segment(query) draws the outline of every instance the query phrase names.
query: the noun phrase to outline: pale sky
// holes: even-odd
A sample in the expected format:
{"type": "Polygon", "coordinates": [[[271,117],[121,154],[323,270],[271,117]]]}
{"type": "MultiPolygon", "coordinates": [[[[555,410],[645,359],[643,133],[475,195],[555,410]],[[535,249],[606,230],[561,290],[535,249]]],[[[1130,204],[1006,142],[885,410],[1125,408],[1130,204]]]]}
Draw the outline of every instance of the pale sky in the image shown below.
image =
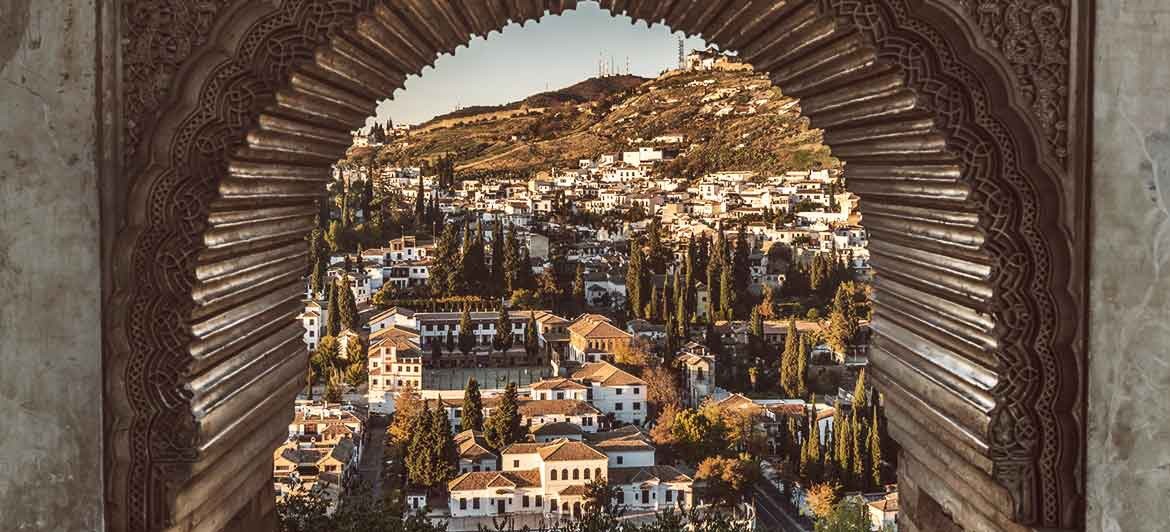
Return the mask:
{"type": "MultiPolygon", "coordinates": [[[[612,59],[620,71],[625,72],[627,56],[630,74],[652,77],[677,65],[678,39],[682,34],[672,32],[660,23],[649,29],[642,21],[633,26],[628,16],[613,17],[594,2],[588,1],[562,16],[545,16],[539,23],[509,24],[502,33],[494,32],[487,39],[475,38],[468,45],[438,59],[434,68],[425,68],[421,76],[411,76],[392,99],[380,102],[376,119],[381,122],[391,117],[396,124],[418,124],[438,115],[471,105],[496,105],[511,102],[542,91],[558,89],[597,75],[599,58],[612,59]]],[[[706,47],[705,41],[697,36],[685,40],[686,50],[706,47]]]]}

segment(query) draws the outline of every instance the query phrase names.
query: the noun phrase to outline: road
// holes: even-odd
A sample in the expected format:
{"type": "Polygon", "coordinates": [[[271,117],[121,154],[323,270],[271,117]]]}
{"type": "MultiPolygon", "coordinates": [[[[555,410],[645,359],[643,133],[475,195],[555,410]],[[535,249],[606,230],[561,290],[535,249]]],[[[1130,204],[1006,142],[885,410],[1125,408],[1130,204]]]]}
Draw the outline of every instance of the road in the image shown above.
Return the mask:
{"type": "Polygon", "coordinates": [[[805,528],[785,511],[779,503],[779,493],[770,483],[762,488],[759,484],[753,486],[753,497],[756,503],[757,529],[772,531],[789,532],[808,532],[805,528]]]}
{"type": "Polygon", "coordinates": [[[388,422],[388,418],[384,416],[373,416],[367,425],[365,437],[366,441],[358,467],[358,476],[354,494],[362,494],[368,487],[369,493],[375,500],[380,500],[382,489],[382,483],[383,449],[388,422]]]}

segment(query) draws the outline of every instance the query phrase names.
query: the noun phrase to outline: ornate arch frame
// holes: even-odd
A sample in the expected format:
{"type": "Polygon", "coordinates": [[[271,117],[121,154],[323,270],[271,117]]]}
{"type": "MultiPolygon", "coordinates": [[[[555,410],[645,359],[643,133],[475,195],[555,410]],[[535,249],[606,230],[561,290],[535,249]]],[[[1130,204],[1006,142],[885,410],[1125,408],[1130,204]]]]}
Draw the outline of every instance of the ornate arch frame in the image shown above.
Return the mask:
{"type": "MultiPolygon", "coordinates": [[[[888,400],[891,433],[899,443],[905,527],[927,530],[939,515],[971,530],[1081,529],[1084,510],[1087,98],[1091,2],[1067,0],[599,0],[609,11],[702,37],[739,54],[801,102],[802,111],[848,167],[849,188],[860,195],[876,273],[872,373],[888,400]]],[[[306,358],[294,316],[298,310],[305,256],[301,238],[308,231],[331,164],[343,154],[356,127],[410,75],[476,36],[575,8],[577,0],[123,0],[121,7],[121,172],[107,210],[116,220],[108,234],[105,366],[107,521],[114,530],[216,530],[229,527],[248,503],[263,498],[271,479],[271,450],[282,441],[306,358]]]]}

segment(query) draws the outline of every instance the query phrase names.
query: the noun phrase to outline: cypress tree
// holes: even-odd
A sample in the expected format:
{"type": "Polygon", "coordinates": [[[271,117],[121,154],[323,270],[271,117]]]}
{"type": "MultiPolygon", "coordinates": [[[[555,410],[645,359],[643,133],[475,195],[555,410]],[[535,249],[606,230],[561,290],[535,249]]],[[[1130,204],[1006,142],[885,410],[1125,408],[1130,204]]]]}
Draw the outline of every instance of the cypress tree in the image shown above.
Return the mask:
{"type": "Polygon", "coordinates": [[[584,269],[583,265],[579,263],[577,266],[573,283],[573,297],[576,310],[581,311],[586,307],[586,299],[584,273],[584,269]]]}
{"type": "Polygon", "coordinates": [[[799,334],[796,326],[795,319],[790,317],[785,340],[785,345],[781,355],[780,368],[780,388],[787,397],[797,397],[796,377],[798,369],[798,363],[797,359],[799,349],[796,344],[799,340],[799,334]]]}
{"type": "Polygon", "coordinates": [[[496,333],[493,339],[493,348],[503,353],[509,350],[513,346],[512,325],[507,309],[501,305],[498,315],[496,325],[496,333]]]}
{"type": "Polygon", "coordinates": [[[458,453],[451,430],[450,421],[445,410],[440,407],[433,411],[431,422],[431,437],[435,445],[432,456],[430,487],[445,487],[448,481],[455,477],[458,470],[458,453]]]}
{"type": "Polygon", "coordinates": [[[482,399],[478,383],[473,376],[468,381],[465,391],[462,407],[461,430],[465,430],[483,431],[483,422],[482,399]]]}
{"type": "Polygon", "coordinates": [[[867,388],[865,380],[865,371],[864,368],[860,370],[855,386],[853,394],[853,409],[856,411],[862,410],[866,408],[868,404],[867,397],[867,388]]]}
{"type": "MultiPolygon", "coordinates": [[[[734,253],[731,259],[732,269],[732,285],[739,290],[746,290],[750,286],[752,281],[750,256],[751,248],[747,241],[744,228],[741,224],[738,231],[735,244],[734,253]]],[[[741,297],[732,308],[734,309],[738,316],[742,317],[743,311],[742,307],[743,303],[747,301],[747,297],[741,297]]]]}
{"type": "MultiPolygon", "coordinates": [[[[721,256],[717,251],[721,246],[717,244],[712,246],[708,260],[706,270],[709,306],[708,311],[709,320],[713,321],[722,315],[722,308],[720,303],[722,299],[721,282],[723,277],[721,256]]],[[[717,243],[722,241],[722,236],[717,236],[717,243]]]]}
{"type": "Polygon", "coordinates": [[[516,273],[516,284],[519,289],[533,289],[535,286],[535,281],[531,265],[531,260],[530,253],[527,243],[520,245],[520,254],[518,264],[518,269],[516,273]]]}
{"type": "Polygon", "coordinates": [[[642,293],[643,263],[642,247],[639,240],[630,240],[629,260],[626,278],[626,285],[628,308],[632,317],[645,317],[644,308],[647,295],[642,293]]]}
{"type": "Polygon", "coordinates": [[[425,486],[431,486],[432,466],[435,456],[433,452],[436,442],[434,437],[435,431],[431,421],[433,417],[427,403],[423,400],[423,408],[410,422],[410,438],[408,442],[405,463],[409,480],[416,485],[425,486]]]}
{"type": "Polygon", "coordinates": [[[795,397],[803,397],[808,394],[807,379],[808,345],[807,341],[802,337],[798,342],[798,348],[796,358],[795,385],[795,397]]]}
{"type": "Polygon", "coordinates": [[[509,225],[505,239],[503,252],[504,260],[504,271],[503,269],[505,295],[510,294],[515,290],[521,288],[518,285],[517,277],[520,271],[520,264],[521,258],[519,244],[514,226],[509,225]]]}
{"type": "Polygon", "coordinates": [[[850,284],[844,283],[837,288],[830,313],[830,321],[828,335],[829,344],[836,352],[845,354],[855,335],[858,327],[858,320],[853,303],[853,295],[850,284]]]}
{"type": "Polygon", "coordinates": [[[360,317],[357,307],[355,297],[352,290],[343,282],[337,286],[340,297],[340,323],[342,330],[349,329],[356,331],[358,330],[360,317]]]}
{"type": "Polygon", "coordinates": [[[749,322],[749,332],[748,347],[750,355],[754,357],[759,357],[764,355],[764,324],[762,315],[759,306],[753,307],[749,322]]]}
{"type": "Polygon", "coordinates": [[[646,305],[646,311],[643,316],[647,321],[658,321],[661,317],[659,311],[660,308],[659,303],[660,298],[658,289],[656,285],[652,285],[649,298],[646,305]]]}
{"type": "Polygon", "coordinates": [[[327,316],[326,336],[331,336],[336,337],[341,330],[341,315],[340,305],[338,300],[339,294],[338,283],[334,280],[330,280],[329,283],[326,312],[327,316]]]}
{"type": "Polygon", "coordinates": [[[428,285],[434,295],[450,295],[450,279],[455,272],[455,268],[458,264],[458,227],[454,224],[450,224],[445,227],[436,245],[434,259],[431,264],[428,285]]]}
{"type": "Polygon", "coordinates": [[[422,174],[420,174],[418,178],[415,202],[415,225],[416,231],[424,225],[425,221],[425,193],[422,174]]]}
{"type": "Polygon", "coordinates": [[[670,253],[667,249],[661,238],[661,232],[660,219],[657,217],[653,217],[648,229],[648,247],[649,251],[646,257],[646,269],[652,274],[662,274],[666,272],[666,268],[669,261],[670,253]]]}
{"type": "Polygon", "coordinates": [[[837,436],[835,455],[836,466],[840,472],[842,482],[847,486],[851,487],[855,485],[853,477],[853,455],[851,447],[853,440],[851,433],[851,423],[848,414],[842,414],[840,420],[840,424],[836,430],[837,436]]]}
{"type": "Polygon", "coordinates": [[[465,356],[470,354],[474,350],[476,343],[476,339],[471,322],[469,306],[465,305],[462,312],[459,324],[458,337],[458,348],[465,356]]]}
{"type": "Polygon", "coordinates": [[[506,388],[498,407],[493,411],[485,423],[484,436],[490,446],[498,451],[502,450],[509,445],[522,439],[524,435],[518,408],[518,392],[514,383],[509,383],[506,388]]]}
{"type": "Polygon", "coordinates": [[[883,485],[882,472],[882,459],[881,438],[879,424],[879,416],[878,407],[872,408],[872,419],[868,437],[871,482],[874,487],[880,487],[883,485]]]}
{"type": "Polygon", "coordinates": [[[530,311],[530,316],[525,328],[525,336],[524,347],[527,355],[529,358],[536,356],[540,349],[538,332],[537,330],[538,326],[533,312],[530,311]]]}
{"type": "Polygon", "coordinates": [[[851,463],[852,468],[851,475],[855,482],[858,489],[867,489],[870,478],[870,473],[866,459],[867,451],[865,429],[866,421],[863,414],[864,410],[855,410],[850,417],[850,434],[851,438],[850,449],[852,454],[851,463]]]}
{"type": "Polygon", "coordinates": [[[469,224],[464,224],[462,232],[462,242],[457,271],[454,282],[451,283],[450,290],[452,294],[467,295],[473,294],[476,287],[474,280],[476,269],[474,251],[473,252],[475,242],[469,224]]]}
{"type": "Polygon", "coordinates": [[[729,321],[737,318],[736,311],[738,304],[738,291],[734,284],[732,276],[732,269],[724,267],[721,272],[720,286],[721,290],[720,299],[720,308],[725,319],[729,321]]]}

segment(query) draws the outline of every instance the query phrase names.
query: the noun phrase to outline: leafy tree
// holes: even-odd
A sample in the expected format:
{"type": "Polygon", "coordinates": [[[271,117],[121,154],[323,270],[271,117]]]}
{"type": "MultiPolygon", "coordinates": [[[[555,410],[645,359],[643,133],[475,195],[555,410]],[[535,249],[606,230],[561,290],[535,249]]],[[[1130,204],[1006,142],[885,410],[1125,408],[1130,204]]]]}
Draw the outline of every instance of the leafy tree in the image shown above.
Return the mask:
{"type": "Polygon", "coordinates": [[[668,408],[681,408],[683,401],[682,389],[679,385],[676,372],[666,366],[659,365],[646,369],[641,377],[646,383],[646,400],[649,411],[648,421],[653,420],[668,408]]]}
{"type": "Polygon", "coordinates": [[[366,350],[360,338],[356,336],[349,336],[346,341],[345,346],[345,357],[348,362],[353,363],[360,363],[364,365],[368,363],[368,359],[366,350]]]}
{"type": "Polygon", "coordinates": [[[464,306],[460,319],[458,330],[458,349],[466,356],[472,353],[476,345],[476,337],[474,333],[470,316],[470,310],[468,306],[464,306]]]}
{"type": "Polygon", "coordinates": [[[673,420],[673,436],[676,441],[680,455],[689,462],[696,463],[707,457],[720,454],[721,451],[726,451],[726,445],[723,439],[726,429],[723,425],[720,417],[705,416],[701,412],[689,409],[680,411],[673,420]]]}
{"type": "Polygon", "coordinates": [[[433,410],[430,429],[433,440],[436,445],[433,450],[432,477],[433,483],[428,486],[440,488],[445,488],[447,481],[455,477],[458,471],[458,452],[454,442],[449,418],[445,410],[441,407],[433,410]]]}
{"type": "Polygon", "coordinates": [[[484,436],[488,444],[496,450],[501,450],[513,443],[521,440],[525,436],[518,408],[518,393],[515,383],[509,383],[506,388],[499,404],[492,412],[484,424],[484,436]]]}
{"type": "Polygon", "coordinates": [[[395,402],[395,409],[392,423],[388,429],[388,437],[390,442],[399,445],[404,445],[409,442],[412,432],[423,410],[424,402],[412,385],[407,384],[402,390],[396,393],[395,402]]]}
{"type": "Polygon", "coordinates": [[[820,519],[828,516],[832,511],[837,502],[840,486],[832,483],[819,483],[811,486],[806,494],[806,502],[814,516],[820,519]]]}
{"type": "Polygon", "coordinates": [[[335,369],[331,369],[328,375],[329,375],[324,396],[323,398],[326,403],[340,403],[343,397],[343,391],[339,374],[335,369]]]}
{"type": "Polygon", "coordinates": [[[611,486],[604,477],[599,476],[590,480],[585,487],[586,510],[591,513],[596,512],[600,512],[609,515],[620,514],[621,504],[618,499],[620,492],[618,486],[611,486]]]}
{"type": "Polygon", "coordinates": [[[763,288],[763,295],[762,300],[759,306],[760,312],[764,318],[773,318],[778,316],[777,309],[777,305],[778,303],[775,289],[770,285],[765,284],[763,288]]]}
{"type": "Polygon", "coordinates": [[[332,336],[323,336],[319,341],[311,361],[316,366],[318,375],[323,375],[338,364],[340,351],[336,337],[332,336]]]}
{"type": "Polygon", "coordinates": [[[818,519],[815,525],[815,532],[868,532],[872,529],[867,507],[864,502],[855,498],[848,498],[834,505],[830,511],[818,519]]]}
{"type": "Polygon", "coordinates": [[[715,497],[723,504],[730,506],[735,504],[744,498],[753,483],[757,481],[761,475],[758,463],[744,455],[738,458],[727,458],[716,456],[705,458],[699,465],[696,471],[695,479],[706,482],[709,495],[715,497]]]}
{"type": "Polygon", "coordinates": [[[619,343],[614,349],[614,361],[619,365],[639,372],[644,368],[650,365],[652,356],[648,342],[639,338],[635,338],[629,342],[623,343],[619,343]]]}
{"type": "Polygon", "coordinates": [[[482,431],[484,427],[482,400],[477,380],[471,376],[466,387],[462,407],[461,430],[467,430],[482,431]]]}
{"type": "Polygon", "coordinates": [[[668,403],[663,406],[657,418],[656,422],[650,431],[650,436],[655,445],[668,450],[679,443],[675,430],[678,415],[682,410],[680,406],[668,403]]]}
{"type": "Polygon", "coordinates": [[[758,385],[759,375],[760,371],[758,366],[753,366],[748,369],[749,382],[753,391],[758,391],[758,385]]]}
{"type": "Polygon", "coordinates": [[[367,381],[367,369],[366,364],[360,362],[356,362],[347,367],[344,375],[345,381],[348,385],[354,388],[358,388],[367,381]]]}

